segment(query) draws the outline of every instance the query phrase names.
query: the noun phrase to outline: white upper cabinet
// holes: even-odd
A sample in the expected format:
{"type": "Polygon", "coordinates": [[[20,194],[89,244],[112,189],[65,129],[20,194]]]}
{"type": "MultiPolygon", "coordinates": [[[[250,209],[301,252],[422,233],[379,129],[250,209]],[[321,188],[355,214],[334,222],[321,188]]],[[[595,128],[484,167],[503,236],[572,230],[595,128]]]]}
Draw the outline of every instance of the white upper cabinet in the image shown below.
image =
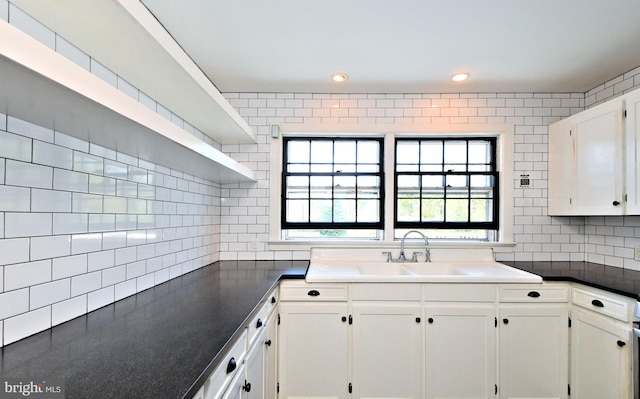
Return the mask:
{"type": "Polygon", "coordinates": [[[607,102],[550,125],[549,131],[548,184],[548,214],[561,216],[618,215],[629,215],[640,214],[640,190],[636,182],[640,166],[638,159],[640,152],[640,122],[636,121],[640,106],[640,92],[636,91],[607,102]]]}

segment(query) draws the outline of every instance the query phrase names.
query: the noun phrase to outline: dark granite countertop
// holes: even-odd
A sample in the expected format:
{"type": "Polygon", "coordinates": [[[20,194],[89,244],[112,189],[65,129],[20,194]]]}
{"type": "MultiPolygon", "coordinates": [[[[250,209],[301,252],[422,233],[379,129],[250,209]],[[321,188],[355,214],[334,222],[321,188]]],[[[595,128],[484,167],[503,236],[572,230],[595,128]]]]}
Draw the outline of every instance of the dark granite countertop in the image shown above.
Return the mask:
{"type": "Polygon", "coordinates": [[[508,265],[530,272],[540,275],[545,281],[572,281],[581,283],[592,287],[604,289],[609,291],[636,299],[640,299],[640,272],[616,267],[587,262],[519,262],[500,262],[508,265]]]}
{"type": "Polygon", "coordinates": [[[133,398],[179,398],[185,395],[208,367],[270,289],[283,277],[303,278],[309,261],[221,261],[194,271],[55,327],[4,347],[0,351],[0,378],[18,378],[28,380],[60,379],[64,381],[66,399],[133,398]]]}

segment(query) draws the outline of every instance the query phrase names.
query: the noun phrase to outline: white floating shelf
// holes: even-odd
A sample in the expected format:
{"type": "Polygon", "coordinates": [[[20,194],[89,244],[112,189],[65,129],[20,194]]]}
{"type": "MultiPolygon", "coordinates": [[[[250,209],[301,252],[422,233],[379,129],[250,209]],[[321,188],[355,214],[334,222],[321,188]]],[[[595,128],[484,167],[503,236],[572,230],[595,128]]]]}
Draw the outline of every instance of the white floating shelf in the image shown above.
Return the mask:
{"type": "Polygon", "coordinates": [[[107,83],[6,22],[0,21],[0,111],[108,148],[219,183],[244,182],[257,181],[254,172],[107,83]]]}

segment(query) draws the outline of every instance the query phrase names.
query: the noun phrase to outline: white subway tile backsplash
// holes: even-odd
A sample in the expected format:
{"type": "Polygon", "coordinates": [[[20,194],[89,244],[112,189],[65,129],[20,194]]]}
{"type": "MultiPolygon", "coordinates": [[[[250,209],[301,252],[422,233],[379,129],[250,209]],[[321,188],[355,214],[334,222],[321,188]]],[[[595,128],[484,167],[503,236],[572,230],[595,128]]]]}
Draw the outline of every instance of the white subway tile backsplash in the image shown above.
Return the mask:
{"type": "Polygon", "coordinates": [[[40,261],[16,264],[5,266],[4,271],[4,290],[9,291],[48,282],[52,279],[52,260],[42,260],[40,261]]]}
{"type": "Polygon", "coordinates": [[[51,307],[44,307],[42,308],[18,315],[4,320],[4,346],[24,338],[51,327],[51,307]]]}
{"type": "Polygon", "coordinates": [[[73,158],[73,168],[75,171],[93,174],[102,175],[104,170],[104,159],[100,157],[78,151],[74,151],[73,158]]]}
{"type": "Polygon", "coordinates": [[[26,212],[30,211],[31,201],[31,191],[29,188],[0,185],[0,211],[17,212],[26,212]]]}
{"type": "Polygon", "coordinates": [[[49,166],[52,166],[67,169],[71,169],[73,164],[73,150],[53,144],[37,140],[33,140],[33,163],[49,166]]]}
{"type": "Polygon", "coordinates": [[[52,327],[75,318],[87,313],[87,299],[85,295],[76,297],[53,304],[51,307],[52,327]]]}
{"type": "Polygon", "coordinates": [[[111,286],[126,280],[126,266],[124,265],[117,266],[108,268],[101,271],[102,275],[102,286],[104,287],[111,286]]]}
{"type": "Polygon", "coordinates": [[[7,131],[13,133],[39,140],[51,143],[54,141],[54,130],[46,128],[21,119],[19,119],[9,115],[7,118],[7,131]]]}
{"type": "Polygon", "coordinates": [[[112,160],[106,159],[104,161],[104,175],[109,177],[126,180],[128,175],[128,169],[126,164],[112,160]]]}
{"type": "Polygon", "coordinates": [[[83,253],[96,252],[101,250],[102,244],[102,234],[98,233],[92,233],[88,234],[72,234],[72,254],[79,254],[83,253]]]}
{"type": "Polygon", "coordinates": [[[116,196],[116,179],[95,175],[89,175],[89,193],[107,195],[116,196]]]}
{"type": "Polygon", "coordinates": [[[88,232],[88,215],[79,213],[75,214],[67,213],[53,213],[53,234],[63,234],[84,233],[88,232]]]}
{"type": "Polygon", "coordinates": [[[89,232],[114,231],[116,226],[115,219],[116,221],[116,214],[89,214],[89,232]]]}
{"type": "Polygon", "coordinates": [[[102,249],[105,250],[121,248],[126,247],[126,232],[122,231],[116,232],[109,232],[103,233],[102,249]]]}
{"type": "Polygon", "coordinates": [[[77,213],[103,213],[103,196],[95,194],[75,193],[75,191],[72,195],[72,212],[77,213]]]}
{"type": "Polygon", "coordinates": [[[87,254],[70,256],[53,259],[53,265],[52,278],[55,280],[82,274],[87,273],[87,254]]]}
{"type": "Polygon", "coordinates": [[[53,188],[56,190],[88,193],[88,187],[89,175],[82,173],[59,169],[54,169],[53,182],[53,188]]]}
{"type": "Polygon", "coordinates": [[[10,238],[25,237],[51,235],[52,233],[52,213],[19,213],[9,212],[5,214],[5,237],[10,238]]]}
{"type": "Polygon", "coordinates": [[[105,288],[94,291],[87,294],[87,306],[89,312],[97,309],[107,305],[114,302],[114,286],[110,286],[105,288]]]}
{"type": "Polygon", "coordinates": [[[60,191],[37,189],[31,189],[31,212],[71,212],[71,193],[60,191]]]}
{"type": "Polygon", "coordinates": [[[115,285],[115,299],[116,301],[127,297],[132,295],[136,293],[136,280],[132,279],[119,283],[115,285]]]}
{"type": "Polygon", "coordinates": [[[115,250],[108,250],[106,251],[96,252],[88,254],[88,272],[91,272],[108,268],[115,266],[115,250]]]}
{"type": "Polygon", "coordinates": [[[0,142],[2,142],[2,146],[0,146],[0,157],[18,160],[27,162],[31,162],[32,152],[32,139],[3,131],[0,131],[0,142]]]}
{"type": "Polygon", "coordinates": [[[5,184],[10,185],[40,188],[51,189],[53,185],[53,168],[19,161],[10,160],[8,159],[5,166],[5,184]]]}
{"type": "Polygon", "coordinates": [[[29,288],[22,288],[24,289],[14,290],[0,294],[0,319],[4,319],[29,311],[29,288]]]}
{"type": "Polygon", "coordinates": [[[101,288],[102,284],[102,273],[98,271],[94,272],[77,276],[71,278],[71,296],[78,296],[101,288]]]}
{"type": "Polygon", "coordinates": [[[30,258],[31,261],[52,258],[57,258],[70,255],[71,247],[71,237],[68,235],[58,235],[56,236],[34,237],[31,238],[30,258]]]}
{"type": "Polygon", "coordinates": [[[58,302],[70,298],[70,293],[71,283],[70,279],[64,279],[33,286],[30,289],[30,309],[32,310],[58,302]]]}

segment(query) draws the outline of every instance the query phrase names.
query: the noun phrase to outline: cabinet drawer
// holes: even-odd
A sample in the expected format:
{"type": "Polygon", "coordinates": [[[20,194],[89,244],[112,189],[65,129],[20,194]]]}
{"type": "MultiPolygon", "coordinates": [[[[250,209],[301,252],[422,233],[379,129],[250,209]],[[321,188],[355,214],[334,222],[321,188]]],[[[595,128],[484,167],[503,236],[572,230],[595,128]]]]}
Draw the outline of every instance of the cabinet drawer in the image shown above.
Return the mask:
{"type": "Polygon", "coordinates": [[[248,337],[248,347],[251,347],[255,338],[266,326],[266,319],[268,318],[269,310],[271,304],[267,302],[260,309],[257,313],[252,319],[249,323],[247,327],[248,337]]]}
{"type": "Polygon", "coordinates": [[[348,290],[347,285],[333,284],[309,284],[303,281],[293,281],[289,282],[282,282],[280,288],[280,301],[346,301],[348,298],[348,290]]]}
{"type": "Polygon", "coordinates": [[[578,288],[573,288],[572,303],[574,304],[601,314],[626,322],[628,322],[630,317],[629,315],[630,309],[629,302],[619,298],[578,288]]]}
{"type": "Polygon", "coordinates": [[[246,350],[247,331],[245,331],[233,345],[230,351],[225,356],[204,384],[204,398],[218,398],[225,390],[227,386],[243,363],[246,350]]]}
{"type": "Polygon", "coordinates": [[[421,301],[421,286],[418,284],[408,284],[404,283],[398,284],[391,284],[387,283],[379,284],[358,283],[351,285],[351,299],[357,301],[421,301]]]}
{"type": "Polygon", "coordinates": [[[424,287],[424,297],[426,302],[495,302],[496,298],[496,285],[490,284],[426,284],[424,287]]]}
{"type": "Polygon", "coordinates": [[[569,301],[569,288],[561,286],[529,285],[523,286],[519,285],[517,286],[501,286],[499,290],[499,298],[500,302],[513,302],[536,303],[546,302],[549,303],[560,303],[569,301]]]}
{"type": "Polygon", "coordinates": [[[280,289],[276,288],[275,289],[271,291],[267,297],[266,302],[268,304],[267,309],[267,318],[269,314],[270,315],[273,310],[277,308],[277,306],[279,299],[279,290],[280,289]]]}

